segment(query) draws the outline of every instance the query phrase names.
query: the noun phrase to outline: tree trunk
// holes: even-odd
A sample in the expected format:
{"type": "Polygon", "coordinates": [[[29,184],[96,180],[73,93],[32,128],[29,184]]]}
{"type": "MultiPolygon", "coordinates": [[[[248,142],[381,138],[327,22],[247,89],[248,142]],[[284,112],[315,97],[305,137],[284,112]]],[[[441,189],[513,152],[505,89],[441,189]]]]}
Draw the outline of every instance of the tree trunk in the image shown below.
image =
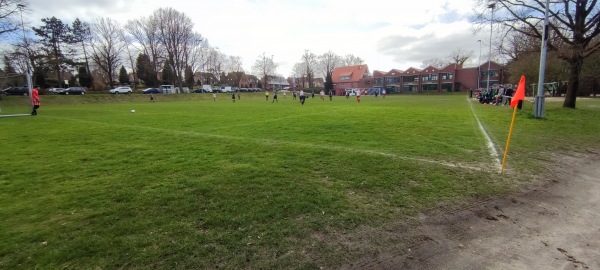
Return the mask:
{"type": "Polygon", "coordinates": [[[579,77],[583,60],[581,57],[574,57],[569,60],[569,76],[566,95],[564,100],[563,107],[571,108],[575,108],[576,104],[577,93],[579,86],[579,77]]]}

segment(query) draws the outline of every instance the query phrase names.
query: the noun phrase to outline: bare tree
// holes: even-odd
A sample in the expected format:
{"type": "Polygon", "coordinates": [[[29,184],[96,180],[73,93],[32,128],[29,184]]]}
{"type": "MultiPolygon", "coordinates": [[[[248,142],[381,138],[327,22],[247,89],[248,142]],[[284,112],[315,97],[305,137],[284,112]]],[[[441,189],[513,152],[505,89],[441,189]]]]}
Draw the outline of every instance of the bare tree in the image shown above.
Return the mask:
{"type": "Polygon", "coordinates": [[[140,46],[140,50],[149,57],[152,64],[153,72],[154,74],[161,69],[161,64],[165,58],[164,48],[160,42],[158,29],[159,25],[157,16],[152,16],[148,18],[142,18],[129,21],[128,22],[125,27],[127,31],[135,40],[135,45],[140,46]]]}
{"type": "Polygon", "coordinates": [[[431,66],[440,69],[450,64],[450,62],[448,59],[436,57],[431,57],[433,58],[428,58],[423,60],[421,66],[421,68],[425,68],[431,66]]]}
{"type": "Polygon", "coordinates": [[[292,68],[293,75],[296,79],[296,82],[301,85],[301,88],[306,88],[306,82],[307,84],[306,75],[306,71],[305,64],[302,62],[294,64],[293,69],[292,68]]]}
{"type": "Polygon", "coordinates": [[[133,88],[135,89],[138,81],[137,74],[137,70],[135,61],[135,57],[137,54],[135,47],[131,46],[132,42],[134,39],[131,35],[127,35],[125,31],[121,31],[121,38],[125,48],[127,54],[127,58],[129,61],[130,66],[132,70],[133,82],[133,88]]]}
{"type": "Polygon", "coordinates": [[[364,60],[359,57],[357,57],[352,54],[348,54],[341,58],[341,66],[349,66],[362,65],[364,62],[364,60]]]}
{"type": "Polygon", "coordinates": [[[341,62],[341,58],[336,54],[332,51],[329,51],[319,56],[318,57],[318,68],[321,76],[326,77],[328,76],[326,75],[331,75],[336,67],[340,66],[341,62]]]}
{"type": "Polygon", "coordinates": [[[195,38],[193,31],[193,22],[187,15],[172,8],[160,8],[154,12],[153,16],[155,16],[159,25],[159,33],[158,37],[161,43],[164,47],[167,53],[167,61],[173,70],[175,77],[175,84],[182,88],[183,82],[183,73],[187,63],[186,64],[188,49],[187,51],[191,39],[195,38]]]}
{"type": "Polygon", "coordinates": [[[314,87],[314,74],[318,64],[316,55],[308,50],[305,50],[305,51],[301,58],[302,62],[301,62],[305,70],[305,74],[308,85],[309,89],[310,88],[314,87]]]}
{"type": "Polygon", "coordinates": [[[92,25],[92,53],[91,57],[93,61],[98,68],[104,78],[111,87],[111,89],[114,85],[114,80],[116,73],[116,71],[121,63],[121,54],[126,46],[122,41],[122,30],[117,22],[109,18],[98,18],[92,25]]]}
{"type": "Polygon", "coordinates": [[[0,36],[14,32],[21,28],[20,11],[21,13],[20,7],[24,12],[28,2],[25,0],[0,0],[0,36]]]}
{"type": "Polygon", "coordinates": [[[199,33],[193,32],[187,42],[183,44],[182,48],[183,52],[184,64],[191,69],[192,73],[198,70],[199,66],[199,60],[202,55],[202,50],[206,49],[207,43],[204,42],[204,38],[199,33]]]}
{"type": "Polygon", "coordinates": [[[238,86],[240,81],[244,74],[242,58],[239,56],[230,56],[227,58],[226,65],[226,70],[228,73],[228,78],[233,81],[232,82],[233,86],[238,86]]]}
{"type": "Polygon", "coordinates": [[[519,32],[510,32],[503,40],[500,44],[499,49],[500,54],[501,54],[510,61],[516,61],[520,59],[525,56],[529,57],[529,54],[534,53],[540,53],[540,47],[539,40],[527,35],[525,35],[519,32]]]}
{"type": "Polygon", "coordinates": [[[459,46],[457,48],[453,50],[449,56],[453,63],[459,66],[463,66],[464,63],[473,55],[473,51],[466,51],[462,50],[459,46]]]}
{"type": "Polygon", "coordinates": [[[218,81],[219,79],[220,81],[222,72],[225,70],[225,66],[227,57],[225,54],[221,53],[219,49],[217,48],[210,48],[208,51],[207,58],[207,62],[206,67],[207,65],[207,71],[213,75],[218,81]]]}
{"type": "MultiPolygon", "coordinates": [[[[548,38],[548,48],[558,51],[558,56],[569,64],[569,81],[563,107],[575,108],[581,69],[585,59],[600,49],[600,43],[596,38],[600,32],[600,7],[596,6],[597,0],[563,0],[561,1],[551,1],[549,9],[550,24],[547,33],[557,38],[548,38]]],[[[503,31],[516,32],[541,40],[544,32],[545,2],[538,0],[498,0],[493,2],[478,0],[477,22],[481,25],[489,25],[488,14],[491,7],[494,14],[494,22],[499,23],[503,26],[503,31]]]]}
{"type": "Polygon", "coordinates": [[[252,68],[254,74],[258,77],[263,79],[263,87],[266,91],[269,76],[275,76],[278,65],[274,62],[272,57],[270,58],[266,57],[266,56],[264,52],[263,54],[259,56],[252,68]]]}

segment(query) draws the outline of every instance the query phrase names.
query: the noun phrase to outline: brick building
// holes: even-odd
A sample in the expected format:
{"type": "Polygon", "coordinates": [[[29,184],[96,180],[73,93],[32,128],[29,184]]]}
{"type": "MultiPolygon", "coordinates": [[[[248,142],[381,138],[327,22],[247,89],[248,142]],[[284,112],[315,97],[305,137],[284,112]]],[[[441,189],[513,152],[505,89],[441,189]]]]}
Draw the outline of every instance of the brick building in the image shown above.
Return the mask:
{"type": "MultiPolygon", "coordinates": [[[[342,95],[346,89],[361,89],[370,91],[376,91],[384,88],[388,93],[415,93],[438,92],[452,92],[467,91],[470,89],[483,88],[487,87],[488,73],[488,61],[477,67],[464,68],[456,64],[452,64],[440,69],[430,66],[423,69],[419,69],[412,67],[404,71],[396,69],[388,71],[374,71],[372,75],[369,75],[368,67],[365,65],[335,68],[333,78],[336,95],[342,95]]],[[[494,62],[489,63],[490,86],[506,83],[506,71],[504,67],[494,62]]]]}

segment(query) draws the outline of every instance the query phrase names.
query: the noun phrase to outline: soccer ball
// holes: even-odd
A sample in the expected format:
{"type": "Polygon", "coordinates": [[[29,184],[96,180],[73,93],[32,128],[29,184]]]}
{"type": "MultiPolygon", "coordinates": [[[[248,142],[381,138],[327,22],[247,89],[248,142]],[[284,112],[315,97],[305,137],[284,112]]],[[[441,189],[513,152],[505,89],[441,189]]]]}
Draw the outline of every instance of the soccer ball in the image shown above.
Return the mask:
{"type": "Polygon", "coordinates": [[[132,108],[131,113],[135,113],[135,110],[133,109],[132,108]]]}

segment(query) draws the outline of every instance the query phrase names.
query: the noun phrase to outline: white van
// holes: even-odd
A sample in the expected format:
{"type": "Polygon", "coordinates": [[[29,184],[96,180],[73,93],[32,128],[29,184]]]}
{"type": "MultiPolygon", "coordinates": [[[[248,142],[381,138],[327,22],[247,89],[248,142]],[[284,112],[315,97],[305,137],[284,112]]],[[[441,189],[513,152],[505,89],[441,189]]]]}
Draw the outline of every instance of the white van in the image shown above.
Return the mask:
{"type": "Polygon", "coordinates": [[[232,87],[228,86],[221,86],[217,88],[219,92],[223,93],[232,92],[232,87]]]}

